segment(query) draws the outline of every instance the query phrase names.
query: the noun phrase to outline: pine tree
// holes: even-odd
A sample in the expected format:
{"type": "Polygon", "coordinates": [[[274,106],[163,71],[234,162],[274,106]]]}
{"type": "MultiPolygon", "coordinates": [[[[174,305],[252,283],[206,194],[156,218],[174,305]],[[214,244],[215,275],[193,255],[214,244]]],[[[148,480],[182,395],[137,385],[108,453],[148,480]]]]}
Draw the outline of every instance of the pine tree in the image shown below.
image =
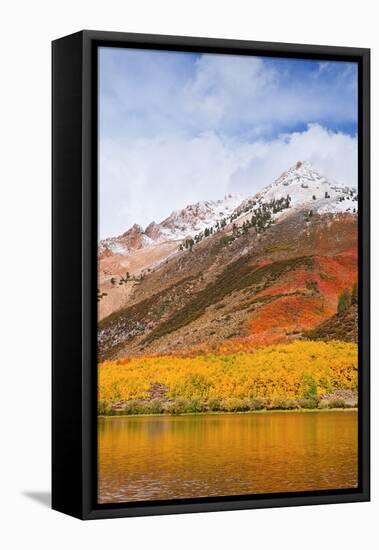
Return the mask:
{"type": "Polygon", "coordinates": [[[344,289],[344,291],[339,295],[337,311],[338,315],[343,315],[346,311],[350,305],[351,300],[350,298],[350,294],[348,290],[349,289],[344,289]]]}
{"type": "Polygon", "coordinates": [[[108,294],[104,292],[100,292],[99,288],[98,290],[97,288],[97,301],[100,302],[103,298],[104,297],[108,295],[108,294]]]}
{"type": "Polygon", "coordinates": [[[354,283],[352,288],[351,297],[351,304],[357,304],[358,302],[358,287],[356,283],[354,283]]]}

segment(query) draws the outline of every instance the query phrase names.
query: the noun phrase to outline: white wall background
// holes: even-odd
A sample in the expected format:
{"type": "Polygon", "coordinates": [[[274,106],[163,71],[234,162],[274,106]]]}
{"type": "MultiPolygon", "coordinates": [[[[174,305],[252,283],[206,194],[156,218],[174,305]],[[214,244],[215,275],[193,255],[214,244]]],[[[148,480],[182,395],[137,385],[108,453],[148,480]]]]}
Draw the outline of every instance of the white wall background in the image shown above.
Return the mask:
{"type": "MultiPolygon", "coordinates": [[[[194,0],[183,2],[176,0],[111,0],[15,1],[1,4],[0,91],[0,138],[1,142],[0,181],[1,266],[0,271],[0,389],[0,462],[0,541],[6,549],[20,548],[61,549],[85,547],[91,549],[139,548],[146,549],[218,549],[245,548],[293,550],[374,548],[378,538],[378,439],[375,434],[379,403],[376,393],[376,364],[373,360],[373,499],[372,503],[113,520],[84,523],[52,511],[40,501],[46,501],[50,482],[50,104],[50,40],[84,28],[109,30],[368,47],[372,47],[373,155],[372,163],[373,211],[378,203],[378,120],[375,101],[379,94],[379,42],[375,4],[372,0],[351,1],[323,0],[312,2],[297,0],[255,2],[239,0],[228,1],[194,0]]],[[[378,236],[379,220],[373,215],[373,281],[379,276],[375,243],[378,236]]],[[[378,322],[378,285],[373,286],[373,336],[378,322]]],[[[373,347],[374,357],[377,350],[374,337],[373,347]]]]}

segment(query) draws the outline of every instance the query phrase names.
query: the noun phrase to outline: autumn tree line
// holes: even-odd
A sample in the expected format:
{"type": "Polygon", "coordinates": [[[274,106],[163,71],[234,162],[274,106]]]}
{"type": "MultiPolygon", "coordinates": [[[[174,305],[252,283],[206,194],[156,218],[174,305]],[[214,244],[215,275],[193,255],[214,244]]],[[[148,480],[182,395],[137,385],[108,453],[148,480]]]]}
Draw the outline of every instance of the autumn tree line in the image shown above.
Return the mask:
{"type": "Polygon", "coordinates": [[[98,367],[98,396],[99,414],[175,414],[218,411],[233,412],[265,409],[269,410],[341,408],[353,405],[341,400],[337,390],[356,397],[358,380],[357,367],[357,344],[344,342],[296,341],[290,343],[264,347],[254,351],[225,354],[212,352],[198,355],[132,356],[103,362],[98,367]],[[153,389],[158,386],[161,390],[158,396],[153,389]]]}

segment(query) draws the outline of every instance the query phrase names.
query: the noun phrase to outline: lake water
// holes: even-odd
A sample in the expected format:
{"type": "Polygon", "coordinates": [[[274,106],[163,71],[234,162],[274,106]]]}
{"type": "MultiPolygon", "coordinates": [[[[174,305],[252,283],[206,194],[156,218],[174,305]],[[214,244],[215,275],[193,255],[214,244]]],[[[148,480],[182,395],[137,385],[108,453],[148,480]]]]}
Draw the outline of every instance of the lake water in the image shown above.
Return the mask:
{"type": "Polygon", "coordinates": [[[358,431],[356,411],[231,414],[188,416],[114,417],[99,418],[99,462],[98,466],[99,484],[99,503],[107,503],[264,493],[344,488],[351,488],[357,486],[357,445],[358,431]]]}

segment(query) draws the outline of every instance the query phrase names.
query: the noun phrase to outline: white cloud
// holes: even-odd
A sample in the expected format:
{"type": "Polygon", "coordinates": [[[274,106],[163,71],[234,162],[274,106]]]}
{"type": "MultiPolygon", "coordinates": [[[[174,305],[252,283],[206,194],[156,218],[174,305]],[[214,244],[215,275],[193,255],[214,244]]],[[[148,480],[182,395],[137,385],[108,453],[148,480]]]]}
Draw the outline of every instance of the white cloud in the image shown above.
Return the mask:
{"type": "Polygon", "coordinates": [[[118,135],[134,137],[154,138],[172,134],[190,136],[198,136],[205,132],[215,131],[231,137],[236,136],[246,139],[259,136],[267,137],[314,121],[332,128],[336,124],[354,124],[357,116],[357,64],[340,62],[319,63],[314,61],[263,58],[259,57],[206,54],[199,56],[187,53],[116,50],[103,47],[100,59],[100,78],[101,90],[100,117],[102,137],[113,138],[118,135]]]}
{"type": "Polygon", "coordinates": [[[100,238],[122,233],[135,223],[145,226],[152,221],[161,221],[172,211],[201,200],[222,198],[229,190],[252,194],[271,182],[298,160],[309,160],[326,176],[353,186],[357,186],[357,139],[344,134],[332,132],[318,125],[309,125],[305,131],[282,135],[275,139],[250,142],[225,139],[213,132],[204,133],[198,137],[188,138],[173,136],[160,139],[133,139],[102,140],[100,148],[100,238]]]}
{"type": "Polygon", "coordinates": [[[123,232],[135,223],[145,226],[152,221],[161,221],[174,210],[182,208],[187,205],[201,200],[221,198],[227,191],[230,181],[230,175],[238,168],[247,165],[249,158],[249,147],[242,144],[237,147],[225,144],[214,132],[187,140],[178,138],[141,140],[103,141],[100,148],[100,238],[123,232]]]}
{"type": "Polygon", "coordinates": [[[173,211],[200,200],[220,198],[230,190],[252,194],[269,183],[298,160],[310,160],[326,175],[349,185],[357,185],[357,138],[329,129],[345,128],[351,133],[355,131],[357,118],[357,82],[356,65],[352,63],[308,61],[239,56],[102,48],[100,56],[100,238],[121,233],[135,223],[145,226],[153,220],[160,221],[173,211]]]}
{"type": "Polygon", "coordinates": [[[298,161],[308,160],[317,167],[322,174],[329,178],[353,187],[357,187],[357,138],[338,132],[328,130],[317,124],[310,124],[305,131],[282,135],[271,141],[258,141],[253,144],[250,151],[251,157],[248,165],[237,169],[231,176],[230,190],[238,189],[242,192],[256,191],[269,184],[280,174],[298,161]]]}
{"type": "Polygon", "coordinates": [[[260,127],[263,135],[284,127],[314,122],[327,123],[328,127],[337,122],[351,122],[356,120],[357,112],[356,90],[357,84],[357,69],[355,64],[330,62],[325,65],[309,61],[292,60],[289,65],[286,59],[274,61],[258,57],[214,55],[203,55],[196,63],[192,78],[179,96],[182,97],[182,112],[191,112],[194,125],[220,130],[227,133],[241,132],[248,135],[252,128],[260,127]]]}
{"type": "Polygon", "coordinates": [[[257,115],[260,110],[259,101],[263,96],[275,92],[279,75],[278,71],[265,65],[261,58],[256,57],[205,55],[196,61],[194,76],[183,90],[183,103],[187,111],[194,117],[197,124],[209,125],[213,128],[223,125],[224,129],[228,126],[245,124],[246,118],[253,119],[261,118],[257,115]]]}

